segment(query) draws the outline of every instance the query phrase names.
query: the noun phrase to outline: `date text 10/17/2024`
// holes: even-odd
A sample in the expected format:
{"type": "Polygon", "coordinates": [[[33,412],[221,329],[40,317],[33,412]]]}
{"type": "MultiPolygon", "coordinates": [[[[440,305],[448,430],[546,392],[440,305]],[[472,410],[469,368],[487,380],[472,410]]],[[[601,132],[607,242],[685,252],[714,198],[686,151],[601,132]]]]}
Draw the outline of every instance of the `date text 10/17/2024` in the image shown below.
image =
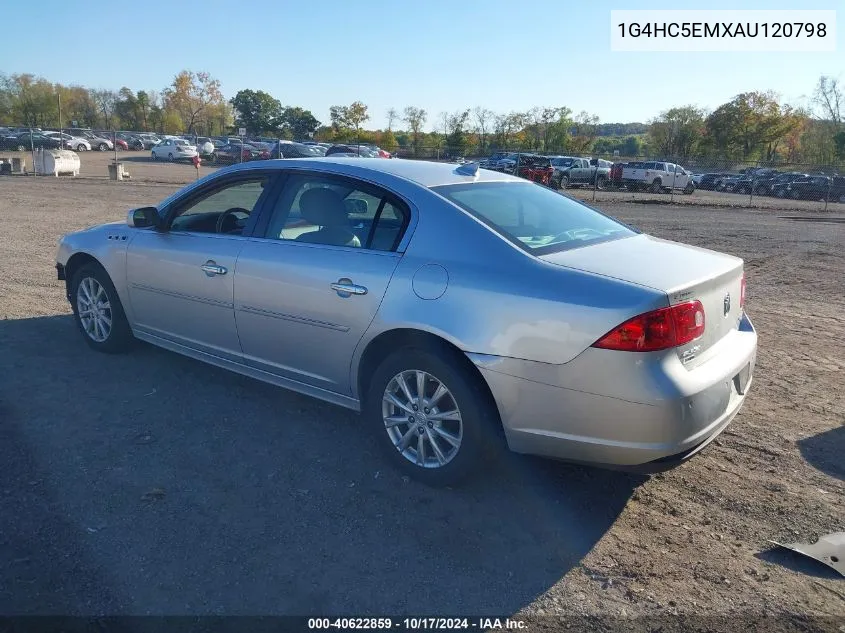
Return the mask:
{"type": "Polygon", "coordinates": [[[330,630],[334,629],[365,630],[473,630],[526,630],[527,623],[519,619],[487,617],[465,618],[409,617],[402,618],[376,617],[348,617],[344,618],[308,618],[308,630],[330,630]]]}

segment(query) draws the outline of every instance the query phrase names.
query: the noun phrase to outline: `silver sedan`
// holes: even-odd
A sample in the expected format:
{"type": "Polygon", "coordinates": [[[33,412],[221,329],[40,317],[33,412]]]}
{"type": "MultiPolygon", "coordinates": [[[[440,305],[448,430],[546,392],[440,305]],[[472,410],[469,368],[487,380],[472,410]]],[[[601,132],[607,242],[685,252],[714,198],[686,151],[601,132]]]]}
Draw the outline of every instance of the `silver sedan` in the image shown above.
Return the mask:
{"type": "Polygon", "coordinates": [[[758,336],[744,310],[745,286],[742,259],[645,235],[563,194],[512,176],[467,165],[398,160],[383,161],[331,158],[250,162],[217,171],[153,206],[129,211],[128,220],[66,235],[60,242],[56,263],[80,331],[90,347],[103,352],[125,351],[136,338],[193,358],[362,412],[362,421],[398,468],[432,485],[451,484],[481,467],[499,447],[566,460],[645,471],[664,470],[691,457],[715,438],[738,413],[751,384],[758,336]]]}

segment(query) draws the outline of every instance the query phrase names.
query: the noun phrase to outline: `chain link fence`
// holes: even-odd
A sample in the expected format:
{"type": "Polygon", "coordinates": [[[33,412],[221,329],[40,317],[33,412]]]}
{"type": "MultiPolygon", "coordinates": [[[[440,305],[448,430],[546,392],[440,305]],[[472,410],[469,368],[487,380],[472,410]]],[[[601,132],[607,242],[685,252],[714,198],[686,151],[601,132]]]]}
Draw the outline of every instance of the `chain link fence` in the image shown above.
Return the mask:
{"type": "Polygon", "coordinates": [[[380,148],[372,143],[352,142],[318,143],[314,141],[295,142],[271,137],[237,134],[224,137],[208,137],[192,134],[175,136],[124,130],[97,130],[77,128],[47,129],[25,127],[0,129],[0,168],[3,173],[35,174],[36,152],[60,148],[75,152],[80,156],[82,177],[106,178],[130,164],[138,180],[184,183],[201,175],[195,156],[199,156],[203,169],[252,160],[317,157],[325,154],[442,161],[455,163],[478,162],[482,168],[520,176],[587,201],[623,201],[654,204],[683,204],[799,210],[845,211],[845,166],[796,163],[735,160],[693,156],[687,157],[631,156],[514,151],[472,151],[444,146],[401,146],[380,148]],[[181,169],[153,163],[180,163],[193,167],[189,170],[181,169]],[[97,160],[88,160],[85,152],[98,152],[105,155],[97,160]],[[107,154],[109,163],[121,169],[105,168],[107,154]]]}

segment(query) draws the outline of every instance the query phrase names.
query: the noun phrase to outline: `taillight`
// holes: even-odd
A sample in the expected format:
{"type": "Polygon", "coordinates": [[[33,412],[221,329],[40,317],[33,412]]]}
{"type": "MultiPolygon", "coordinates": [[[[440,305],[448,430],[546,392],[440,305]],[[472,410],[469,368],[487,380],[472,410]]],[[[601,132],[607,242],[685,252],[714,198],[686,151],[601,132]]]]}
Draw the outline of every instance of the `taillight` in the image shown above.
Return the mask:
{"type": "Polygon", "coordinates": [[[746,292],[746,279],[744,273],[741,280],[740,301],[740,308],[743,308],[745,304],[746,292]]]}
{"type": "Polygon", "coordinates": [[[598,348],[622,351],[632,351],[645,352],[661,350],[679,346],[699,338],[705,331],[705,314],[701,302],[696,300],[658,309],[632,318],[609,332],[591,346],[598,348]]]}

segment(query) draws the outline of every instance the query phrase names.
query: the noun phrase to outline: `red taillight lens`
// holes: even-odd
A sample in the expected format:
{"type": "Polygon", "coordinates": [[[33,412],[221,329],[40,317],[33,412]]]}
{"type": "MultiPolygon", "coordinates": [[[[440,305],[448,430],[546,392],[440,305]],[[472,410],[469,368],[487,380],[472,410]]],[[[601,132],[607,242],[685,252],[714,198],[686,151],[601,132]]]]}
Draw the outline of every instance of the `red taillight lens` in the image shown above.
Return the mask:
{"type": "Polygon", "coordinates": [[[705,324],[704,310],[700,301],[690,301],[640,315],[629,320],[612,330],[596,342],[592,347],[621,351],[634,351],[645,352],[661,350],[679,346],[694,340],[704,334],[705,324]]]}
{"type": "Polygon", "coordinates": [[[740,307],[743,308],[745,304],[746,292],[746,279],[744,273],[741,280],[740,303],[740,307]]]}

